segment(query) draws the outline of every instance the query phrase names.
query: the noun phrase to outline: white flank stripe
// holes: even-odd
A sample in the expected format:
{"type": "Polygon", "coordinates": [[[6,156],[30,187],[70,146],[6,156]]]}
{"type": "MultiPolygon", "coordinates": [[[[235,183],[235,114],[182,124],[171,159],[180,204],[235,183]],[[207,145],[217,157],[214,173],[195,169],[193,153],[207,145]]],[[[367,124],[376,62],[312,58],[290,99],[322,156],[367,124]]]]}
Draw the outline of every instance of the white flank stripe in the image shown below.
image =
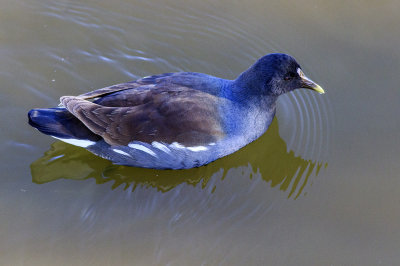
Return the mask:
{"type": "Polygon", "coordinates": [[[68,139],[58,138],[53,136],[53,138],[55,138],[64,142],[77,146],[85,148],[94,144],[95,144],[95,142],[87,140],[75,139],[68,139]]]}
{"type": "Polygon", "coordinates": [[[167,153],[169,153],[172,151],[169,148],[162,144],[154,141],[153,143],[152,141],[152,146],[167,153]]]}
{"type": "Polygon", "coordinates": [[[194,152],[204,151],[208,150],[208,148],[204,146],[196,146],[192,147],[188,147],[186,148],[194,152]]]}
{"type": "Polygon", "coordinates": [[[117,149],[112,149],[114,152],[124,155],[131,157],[130,154],[127,153],[121,150],[117,149]]]}
{"type": "Polygon", "coordinates": [[[136,144],[129,144],[128,146],[135,149],[140,150],[151,155],[155,157],[157,157],[157,156],[153,151],[146,147],[142,145],[136,144]]]}
{"type": "MultiPolygon", "coordinates": [[[[200,151],[204,151],[208,150],[208,148],[204,146],[198,146],[186,147],[181,144],[177,142],[173,142],[170,146],[170,147],[178,149],[187,149],[191,151],[197,152],[200,151]]],[[[215,143],[211,143],[210,145],[215,145],[215,143]]]]}
{"type": "Polygon", "coordinates": [[[177,142],[173,142],[170,146],[171,147],[179,149],[183,149],[186,147],[182,145],[177,142]]]}

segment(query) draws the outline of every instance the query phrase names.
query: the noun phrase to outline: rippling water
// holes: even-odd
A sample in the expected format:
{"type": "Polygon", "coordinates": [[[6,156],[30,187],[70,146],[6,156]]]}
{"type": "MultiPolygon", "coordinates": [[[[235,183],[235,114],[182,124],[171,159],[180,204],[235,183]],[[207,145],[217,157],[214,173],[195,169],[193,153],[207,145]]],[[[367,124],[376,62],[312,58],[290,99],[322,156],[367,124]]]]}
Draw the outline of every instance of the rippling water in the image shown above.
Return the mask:
{"type": "Polygon", "coordinates": [[[159,1],[14,1],[4,0],[0,14],[0,106],[2,125],[0,133],[1,171],[1,188],[0,263],[7,265],[191,265],[319,265],[398,264],[400,260],[398,253],[400,213],[397,202],[399,159],[399,126],[400,100],[398,71],[400,64],[399,4],[394,0],[374,4],[370,1],[345,3],[309,0],[297,3],[252,0],[247,2],[177,0],[159,1]],[[296,57],[307,74],[328,92],[324,95],[299,90],[279,98],[276,118],[265,135],[236,153],[200,168],[177,171],[160,171],[117,166],[82,149],[54,140],[35,131],[27,125],[26,114],[30,108],[56,106],[61,95],[77,95],[91,90],[153,74],[180,71],[202,72],[232,80],[261,56],[272,52],[286,52],[296,57]]]}
{"type": "Polygon", "coordinates": [[[226,157],[199,169],[194,169],[174,171],[143,169],[114,165],[107,160],[97,157],[85,150],[60,142],[54,143],[44,156],[31,164],[31,171],[34,182],[40,184],[60,179],[60,178],[82,180],[94,177],[97,183],[113,182],[112,189],[120,186],[133,191],[138,187],[153,187],[162,192],[167,192],[183,184],[197,185],[203,189],[210,189],[214,192],[217,187],[214,183],[216,179],[224,180],[232,177],[233,173],[246,171],[249,179],[258,176],[273,187],[278,186],[283,191],[290,190],[289,197],[296,191],[296,198],[302,193],[311,174],[317,174],[322,166],[322,162],[314,162],[294,155],[293,151],[288,152],[285,143],[279,136],[276,120],[264,136],[257,141],[247,146],[231,156],[226,157]],[[262,150],[258,149],[261,145],[262,150]]]}

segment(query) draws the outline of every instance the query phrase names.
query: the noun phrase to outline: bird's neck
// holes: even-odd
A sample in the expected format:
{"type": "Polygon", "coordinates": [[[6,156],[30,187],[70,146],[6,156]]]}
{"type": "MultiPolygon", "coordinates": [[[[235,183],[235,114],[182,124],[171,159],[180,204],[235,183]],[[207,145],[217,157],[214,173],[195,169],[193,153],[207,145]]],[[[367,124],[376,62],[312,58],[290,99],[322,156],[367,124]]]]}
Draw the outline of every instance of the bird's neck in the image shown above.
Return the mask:
{"type": "Polygon", "coordinates": [[[252,67],[242,73],[234,80],[233,80],[231,88],[231,92],[236,98],[240,99],[245,98],[244,100],[249,98],[253,98],[267,97],[276,102],[276,96],[272,95],[272,94],[266,84],[268,82],[268,78],[264,76],[259,73],[253,68],[256,66],[252,66],[252,67]]]}
{"type": "Polygon", "coordinates": [[[226,86],[223,91],[224,97],[229,99],[242,105],[254,105],[266,110],[266,109],[270,110],[275,108],[276,102],[278,97],[274,95],[267,93],[262,93],[262,88],[260,88],[260,83],[256,83],[248,82],[248,79],[242,79],[240,75],[237,79],[230,82],[229,86],[226,86]]]}
{"type": "Polygon", "coordinates": [[[235,80],[225,89],[225,98],[230,99],[230,104],[226,105],[224,110],[222,110],[225,115],[226,119],[225,123],[227,131],[234,135],[240,135],[243,139],[243,143],[248,143],[257,138],[266,131],[275,114],[277,96],[258,94],[249,92],[248,87],[244,87],[235,80]]]}

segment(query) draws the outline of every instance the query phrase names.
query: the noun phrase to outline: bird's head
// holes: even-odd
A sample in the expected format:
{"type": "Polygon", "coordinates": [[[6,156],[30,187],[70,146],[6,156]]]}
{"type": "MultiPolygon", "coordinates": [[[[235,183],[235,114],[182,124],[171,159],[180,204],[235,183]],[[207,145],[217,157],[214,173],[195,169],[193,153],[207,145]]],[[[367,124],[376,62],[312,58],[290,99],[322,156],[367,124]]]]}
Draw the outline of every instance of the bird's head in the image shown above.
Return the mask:
{"type": "Polygon", "coordinates": [[[251,67],[240,75],[237,80],[245,87],[257,93],[266,95],[277,96],[281,95],[299,88],[304,88],[316,91],[322,94],[326,92],[317,84],[307,77],[306,77],[301,68],[294,58],[288,55],[279,53],[267,55],[261,58],[251,67]]]}

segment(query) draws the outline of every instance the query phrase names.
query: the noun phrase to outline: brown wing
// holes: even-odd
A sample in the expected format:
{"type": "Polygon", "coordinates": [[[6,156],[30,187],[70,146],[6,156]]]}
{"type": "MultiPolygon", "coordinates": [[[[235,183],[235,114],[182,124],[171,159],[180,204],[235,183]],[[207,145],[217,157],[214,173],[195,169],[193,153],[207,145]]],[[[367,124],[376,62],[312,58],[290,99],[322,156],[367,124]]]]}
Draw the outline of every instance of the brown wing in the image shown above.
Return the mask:
{"type": "Polygon", "coordinates": [[[100,105],[74,96],[65,96],[61,98],[62,104],[75,116],[80,120],[93,132],[103,137],[105,141],[111,145],[126,145],[130,142],[135,140],[150,143],[154,141],[169,143],[176,142],[189,146],[202,145],[207,143],[214,142],[222,138],[224,134],[219,117],[218,106],[218,98],[212,95],[196,90],[185,87],[176,87],[167,91],[155,88],[151,90],[144,90],[139,93],[135,92],[131,97],[135,98],[137,105],[126,107],[113,107],[100,105]]]}
{"type": "Polygon", "coordinates": [[[164,79],[175,75],[180,73],[163,73],[165,74],[155,75],[139,79],[135,81],[128,82],[110,86],[85,93],[78,96],[76,97],[83,99],[91,99],[99,97],[103,97],[110,94],[117,92],[126,90],[139,88],[143,86],[144,85],[150,85],[150,86],[158,83],[164,79]]]}

